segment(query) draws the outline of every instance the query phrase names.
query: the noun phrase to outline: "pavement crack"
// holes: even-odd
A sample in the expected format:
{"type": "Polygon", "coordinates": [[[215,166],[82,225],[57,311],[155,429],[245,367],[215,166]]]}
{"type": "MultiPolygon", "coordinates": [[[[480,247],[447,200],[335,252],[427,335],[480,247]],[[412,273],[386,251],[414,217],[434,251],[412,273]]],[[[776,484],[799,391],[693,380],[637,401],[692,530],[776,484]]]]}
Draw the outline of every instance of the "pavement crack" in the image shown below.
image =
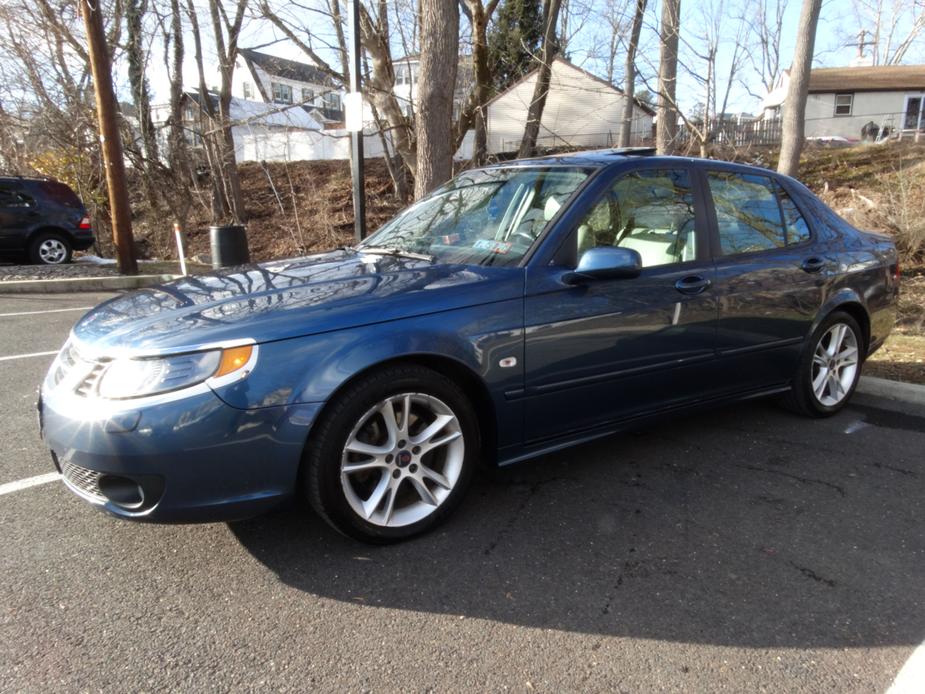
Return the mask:
{"type": "Polygon", "coordinates": [[[759,466],[747,465],[737,465],[738,467],[749,470],[764,472],[770,474],[786,477],[807,484],[817,484],[825,486],[834,490],[844,497],[846,493],[843,487],[827,481],[814,478],[806,477],[778,470],[773,470],[759,466]]]}
{"type": "Polygon", "coordinates": [[[877,462],[872,465],[877,468],[889,470],[904,475],[913,477],[918,479],[918,473],[914,471],[877,462]]]}
{"type": "Polygon", "coordinates": [[[792,567],[796,569],[806,577],[811,579],[817,582],[822,583],[830,587],[834,588],[836,584],[834,580],[823,577],[818,574],[810,568],[799,565],[792,561],[788,561],[788,564],[792,567]]]}

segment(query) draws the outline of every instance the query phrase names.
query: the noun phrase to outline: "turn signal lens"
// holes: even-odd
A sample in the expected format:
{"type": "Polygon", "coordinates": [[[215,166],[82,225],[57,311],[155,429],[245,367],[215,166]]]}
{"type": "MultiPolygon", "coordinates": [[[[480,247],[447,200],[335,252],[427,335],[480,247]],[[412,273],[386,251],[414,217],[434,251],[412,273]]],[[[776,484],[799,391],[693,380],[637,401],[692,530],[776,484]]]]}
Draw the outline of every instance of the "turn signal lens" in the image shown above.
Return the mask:
{"type": "Polygon", "coordinates": [[[228,348],[223,351],[220,363],[217,370],[213,375],[213,379],[233,373],[237,371],[247,364],[250,359],[253,352],[253,345],[244,345],[238,347],[228,348]]]}

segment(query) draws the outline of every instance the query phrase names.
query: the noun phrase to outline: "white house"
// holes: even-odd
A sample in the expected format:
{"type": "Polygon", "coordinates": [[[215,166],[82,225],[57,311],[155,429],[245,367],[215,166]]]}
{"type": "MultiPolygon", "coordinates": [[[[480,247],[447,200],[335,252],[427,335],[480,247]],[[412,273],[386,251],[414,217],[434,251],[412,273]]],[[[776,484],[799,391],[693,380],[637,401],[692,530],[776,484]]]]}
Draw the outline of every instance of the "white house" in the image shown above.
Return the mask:
{"type": "Polygon", "coordinates": [[[250,49],[239,49],[232,84],[232,95],[239,99],[284,105],[290,104],[303,106],[308,110],[317,112],[323,122],[334,124],[342,122],[343,118],[341,87],[325,73],[314,65],[285,59],[250,49]]]}
{"type": "MultiPolygon", "coordinates": [[[[872,122],[879,128],[888,128],[891,134],[905,136],[921,131],[925,126],[923,107],[925,100],[925,65],[892,65],[888,66],[859,66],[813,69],[810,74],[809,89],[805,118],[805,131],[807,138],[859,140],[866,125],[872,122]]],[[[775,88],[763,99],[764,119],[779,118],[785,104],[789,81],[789,71],[784,71],[775,88]]]]}
{"type": "MultiPolygon", "coordinates": [[[[624,93],[604,80],[561,58],[556,58],[552,64],[550,86],[543,113],[537,143],[540,148],[563,147],[612,147],[618,141],[626,97],[624,93]]],[[[508,89],[495,97],[488,103],[488,148],[491,153],[511,152],[517,149],[523,136],[529,105],[532,101],[538,70],[534,70],[508,89]]],[[[634,106],[631,128],[631,144],[641,144],[651,139],[654,111],[637,100],[634,106]]]]}

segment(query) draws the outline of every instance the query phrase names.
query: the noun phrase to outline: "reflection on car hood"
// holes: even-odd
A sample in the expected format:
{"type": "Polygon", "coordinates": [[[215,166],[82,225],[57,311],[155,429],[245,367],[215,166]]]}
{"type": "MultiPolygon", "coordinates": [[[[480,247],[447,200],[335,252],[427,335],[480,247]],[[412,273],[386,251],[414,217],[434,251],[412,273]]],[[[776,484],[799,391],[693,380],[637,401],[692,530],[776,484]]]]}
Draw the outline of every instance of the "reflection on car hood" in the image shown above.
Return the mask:
{"type": "Polygon", "coordinates": [[[418,259],[358,253],[351,251],[335,251],[308,257],[251,265],[199,276],[192,276],[153,288],[136,291],[105,302],[86,315],[73,329],[77,338],[95,352],[180,350],[225,340],[251,338],[263,342],[313,334],[442,311],[523,296],[523,271],[519,269],[437,264],[418,259]]]}

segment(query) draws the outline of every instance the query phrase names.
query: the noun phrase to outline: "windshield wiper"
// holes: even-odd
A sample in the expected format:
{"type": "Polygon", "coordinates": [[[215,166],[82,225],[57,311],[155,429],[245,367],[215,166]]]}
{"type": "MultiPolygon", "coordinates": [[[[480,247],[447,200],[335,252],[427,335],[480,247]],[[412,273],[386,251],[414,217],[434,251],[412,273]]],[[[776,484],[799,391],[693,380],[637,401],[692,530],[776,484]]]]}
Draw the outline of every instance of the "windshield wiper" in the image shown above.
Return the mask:
{"type": "Polygon", "coordinates": [[[395,247],[368,247],[361,246],[353,248],[356,252],[403,257],[427,261],[432,263],[435,262],[435,257],[427,254],[408,251],[395,247]]]}

